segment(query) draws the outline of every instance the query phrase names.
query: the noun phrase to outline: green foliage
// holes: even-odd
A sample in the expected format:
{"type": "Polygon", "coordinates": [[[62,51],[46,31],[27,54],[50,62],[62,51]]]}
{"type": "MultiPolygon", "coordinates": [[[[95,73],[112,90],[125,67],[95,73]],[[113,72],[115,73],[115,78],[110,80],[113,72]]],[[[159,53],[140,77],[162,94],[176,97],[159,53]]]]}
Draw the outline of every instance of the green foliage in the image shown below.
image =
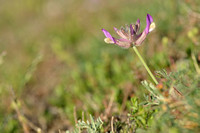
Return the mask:
{"type": "MultiPolygon", "coordinates": [[[[87,119],[87,122],[81,121],[79,120],[77,124],[76,123],[76,127],[73,132],[70,132],[73,133],[79,133],[85,130],[89,133],[101,133],[102,131],[102,127],[103,123],[101,119],[99,118],[97,118],[96,122],[93,117],[90,115],[90,123],[87,119]]],[[[66,133],[70,133],[69,131],[66,131],[66,133]]]]}
{"type": "Polygon", "coordinates": [[[154,109],[149,106],[142,104],[144,103],[139,103],[139,102],[138,98],[132,98],[131,101],[131,111],[128,115],[128,118],[129,116],[131,126],[135,128],[133,128],[136,132],[139,129],[147,129],[151,124],[152,118],[153,120],[153,115],[156,110],[157,109],[154,109]]]}
{"type": "Polygon", "coordinates": [[[199,75],[194,73],[197,73],[193,70],[195,69],[187,69],[193,65],[194,64],[188,64],[188,67],[186,67],[177,72],[172,72],[168,75],[165,70],[156,72],[164,79],[165,79],[165,82],[163,82],[163,89],[161,93],[164,97],[166,99],[162,101],[159,105],[159,110],[154,115],[154,119],[150,129],[148,129],[147,132],[197,132],[200,130],[199,115],[200,113],[198,99],[199,101],[199,91],[200,89],[199,84],[200,80],[199,79],[199,75]],[[164,95],[164,91],[168,91],[168,96],[164,95]],[[180,96],[180,94],[182,95],[184,96],[180,96]]]}
{"type": "Polygon", "coordinates": [[[152,94],[152,96],[158,100],[160,100],[157,102],[153,103],[155,104],[159,104],[159,102],[160,101],[163,100],[163,97],[155,86],[151,83],[149,83],[145,80],[146,81],[142,81],[142,85],[152,94]]]}

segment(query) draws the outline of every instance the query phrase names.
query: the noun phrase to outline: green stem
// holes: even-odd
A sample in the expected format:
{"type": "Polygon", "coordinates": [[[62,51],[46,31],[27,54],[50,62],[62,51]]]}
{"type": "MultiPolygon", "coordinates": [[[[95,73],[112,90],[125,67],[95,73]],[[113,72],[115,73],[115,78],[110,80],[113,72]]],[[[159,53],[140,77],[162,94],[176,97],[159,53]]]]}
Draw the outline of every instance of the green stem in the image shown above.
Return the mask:
{"type": "Polygon", "coordinates": [[[139,58],[142,63],[149,74],[157,86],[158,82],[152,73],[149,68],[140,54],[137,49],[136,46],[133,46],[133,49],[139,58]]]}

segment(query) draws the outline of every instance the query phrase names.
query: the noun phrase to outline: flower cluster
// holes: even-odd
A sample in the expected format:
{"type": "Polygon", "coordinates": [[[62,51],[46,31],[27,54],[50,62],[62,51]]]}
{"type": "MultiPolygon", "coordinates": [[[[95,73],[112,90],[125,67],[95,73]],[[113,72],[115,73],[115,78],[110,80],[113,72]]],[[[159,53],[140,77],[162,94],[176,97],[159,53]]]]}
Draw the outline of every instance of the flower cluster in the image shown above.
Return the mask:
{"type": "Polygon", "coordinates": [[[121,47],[125,48],[129,48],[134,46],[138,46],[142,44],[142,43],[145,39],[149,32],[150,32],[155,29],[155,24],[151,15],[147,14],[146,19],[146,27],[141,34],[140,32],[139,34],[140,26],[140,20],[138,19],[136,23],[137,24],[130,24],[130,26],[127,26],[126,24],[125,28],[123,27],[120,29],[118,29],[114,27],[115,32],[117,33],[120,38],[118,39],[114,38],[109,32],[104,29],[102,29],[102,30],[106,37],[104,40],[107,43],[111,44],[115,44],[121,47]]]}

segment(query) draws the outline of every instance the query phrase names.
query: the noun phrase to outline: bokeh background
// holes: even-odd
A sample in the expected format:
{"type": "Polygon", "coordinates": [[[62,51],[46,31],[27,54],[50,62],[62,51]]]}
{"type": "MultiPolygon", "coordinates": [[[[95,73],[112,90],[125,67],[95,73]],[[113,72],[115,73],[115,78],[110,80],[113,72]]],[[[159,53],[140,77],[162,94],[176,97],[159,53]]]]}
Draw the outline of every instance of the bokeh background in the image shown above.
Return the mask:
{"type": "Polygon", "coordinates": [[[34,126],[40,128],[45,132],[58,132],[59,129],[63,131],[72,129],[75,124],[76,119],[80,119],[83,113],[87,119],[89,114],[91,114],[96,117],[101,116],[102,120],[108,121],[112,115],[127,114],[128,110],[126,107],[130,97],[136,96],[143,99],[142,95],[145,91],[140,84],[140,81],[145,80],[151,81],[147,73],[135,54],[132,49],[125,49],[104,43],[104,36],[100,29],[104,28],[114,35],[113,27],[120,27],[126,24],[134,23],[139,18],[141,21],[141,32],[146,25],[146,14],[148,13],[152,15],[156,24],[156,29],[148,35],[142,46],[137,48],[146,60],[152,71],[165,69],[169,72],[174,71],[187,65],[186,59],[191,57],[192,52],[200,62],[199,44],[200,10],[200,4],[199,0],[97,0],[0,0],[0,100],[0,132],[11,132],[15,133],[24,131],[21,124],[13,101],[17,99],[19,101],[18,110],[33,126],[28,129],[34,132],[34,126]],[[110,103],[112,103],[112,108],[110,108],[110,103]]]}

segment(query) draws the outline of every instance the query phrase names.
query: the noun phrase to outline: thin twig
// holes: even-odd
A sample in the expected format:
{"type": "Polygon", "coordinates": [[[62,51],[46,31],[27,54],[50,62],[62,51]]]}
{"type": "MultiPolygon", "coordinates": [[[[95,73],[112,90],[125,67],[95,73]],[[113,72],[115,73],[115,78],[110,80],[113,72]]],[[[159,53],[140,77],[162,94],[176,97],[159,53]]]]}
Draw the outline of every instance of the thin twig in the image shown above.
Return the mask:
{"type": "Polygon", "coordinates": [[[114,98],[114,92],[111,97],[109,102],[108,107],[107,107],[105,112],[106,116],[109,114],[113,104],[114,98]]]}
{"type": "Polygon", "coordinates": [[[76,108],[77,107],[74,107],[74,111],[73,111],[75,123],[76,125],[78,123],[77,119],[76,108]]]}
{"type": "Polygon", "coordinates": [[[28,133],[30,132],[28,126],[32,129],[38,133],[41,133],[42,132],[41,128],[40,128],[36,126],[24,116],[21,114],[18,104],[19,104],[19,102],[16,97],[14,92],[13,88],[11,88],[11,92],[13,96],[12,104],[13,104],[14,109],[16,112],[20,123],[21,123],[24,133],[28,133]]]}
{"type": "Polygon", "coordinates": [[[124,110],[126,106],[126,102],[128,98],[128,96],[130,91],[127,92],[126,90],[123,100],[123,102],[122,102],[120,114],[122,114],[122,113],[124,110]]]}
{"type": "Polygon", "coordinates": [[[84,111],[82,111],[82,121],[84,121],[84,111]]]}
{"type": "Polygon", "coordinates": [[[18,119],[22,126],[24,133],[30,133],[29,130],[29,129],[26,123],[24,117],[20,114],[22,113],[20,113],[17,103],[18,105],[17,100],[13,100],[13,103],[12,103],[15,110],[17,114],[18,119]]]}
{"type": "Polygon", "coordinates": [[[114,117],[112,115],[111,122],[111,132],[114,133],[113,123],[114,117]]]}

